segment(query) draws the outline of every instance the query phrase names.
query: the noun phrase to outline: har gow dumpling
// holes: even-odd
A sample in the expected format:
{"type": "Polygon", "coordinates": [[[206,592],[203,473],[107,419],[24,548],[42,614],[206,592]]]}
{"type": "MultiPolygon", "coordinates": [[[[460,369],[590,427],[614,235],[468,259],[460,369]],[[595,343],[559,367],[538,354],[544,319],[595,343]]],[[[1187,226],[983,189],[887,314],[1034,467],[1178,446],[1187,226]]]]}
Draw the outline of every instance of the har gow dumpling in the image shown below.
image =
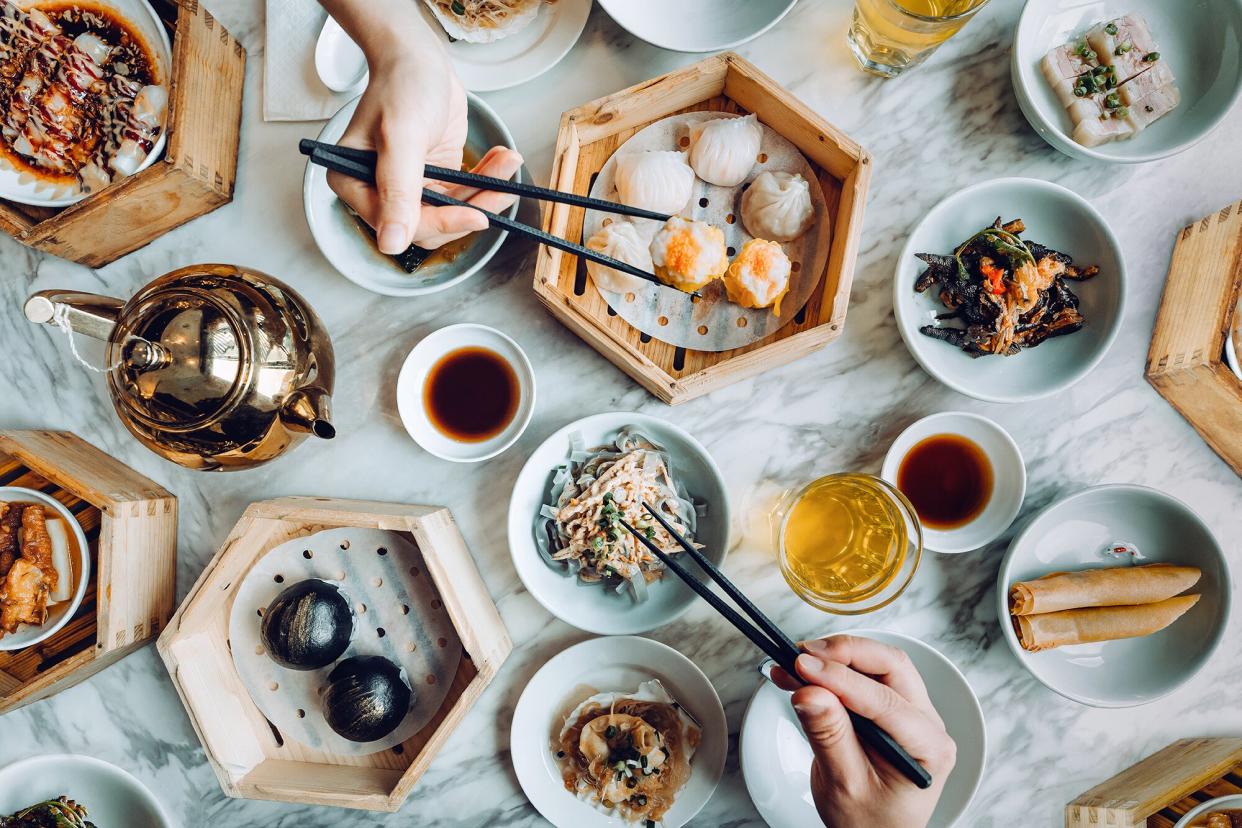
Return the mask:
{"type": "Polygon", "coordinates": [[[741,202],[741,217],[746,230],[754,237],[786,242],[796,239],[808,230],[816,217],[807,180],[797,173],[763,171],[758,175],[744,193],[741,202]]]}
{"type": "Polygon", "coordinates": [[[746,116],[710,120],[691,128],[689,159],[694,172],[705,181],[721,186],[731,187],[741,184],[753,168],[760,150],[763,132],[754,114],[746,116]]]}
{"type": "MultiPolygon", "coordinates": [[[[585,244],[587,248],[619,260],[648,272],[653,272],[653,263],[647,239],[634,223],[622,221],[614,221],[598,230],[585,244]]],[[[620,293],[635,291],[647,284],[644,280],[598,263],[587,260],[586,269],[599,290],[620,293]]]]}
{"type": "Polygon", "coordinates": [[[720,229],[704,222],[673,216],[655,235],[649,246],[656,276],[668,285],[687,292],[699,289],[723,274],[729,265],[724,234],[720,229]]]}
{"type": "Polygon", "coordinates": [[[671,215],[679,213],[686,205],[692,194],[695,176],[694,172],[688,164],[684,153],[670,150],[649,150],[619,155],[616,161],[615,182],[620,202],[629,206],[671,215]]]}

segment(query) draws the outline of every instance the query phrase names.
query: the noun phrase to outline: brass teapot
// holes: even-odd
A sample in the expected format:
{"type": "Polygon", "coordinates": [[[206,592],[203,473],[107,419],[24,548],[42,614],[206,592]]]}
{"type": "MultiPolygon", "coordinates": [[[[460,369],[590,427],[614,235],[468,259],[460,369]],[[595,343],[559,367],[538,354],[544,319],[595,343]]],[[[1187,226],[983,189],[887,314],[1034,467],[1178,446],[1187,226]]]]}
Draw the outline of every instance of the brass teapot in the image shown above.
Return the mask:
{"type": "Polygon", "coordinates": [[[158,278],[126,302],[93,294],[64,291],[42,291],[29,297],[24,314],[32,322],[53,324],[107,342],[107,380],[115,408],[124,425],[145,445],[171,461],[195,470],[232,470],[253,467],[273,459],[311,434],[328,440],[336,435],[330,420],[330,398],[334,382],[334,350],[321,322],[300,295],[278,280],[257,271],[221,264],[187,266],[158,278]]]}

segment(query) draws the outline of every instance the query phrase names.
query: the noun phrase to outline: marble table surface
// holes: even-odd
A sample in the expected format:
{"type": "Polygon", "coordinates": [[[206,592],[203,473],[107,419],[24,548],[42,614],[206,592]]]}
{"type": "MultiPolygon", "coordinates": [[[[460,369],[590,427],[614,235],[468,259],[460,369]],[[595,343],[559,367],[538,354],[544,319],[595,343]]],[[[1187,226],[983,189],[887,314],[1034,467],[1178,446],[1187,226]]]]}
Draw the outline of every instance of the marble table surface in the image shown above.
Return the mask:
{"type": "MultiPolygon", "coordinates": [[[[183,826],[544,825],[517,785],[508,757],[508,725],[521,688],[541,663],[586,635],[552,618],[519,584],[509,558],[503,519],[512,481],[532,448],[571,419],[606,410],[646,411],[688,427],[708,447],[727,477],[738,525],[726,570],[791,634],[804,637],[854,626],[882,627],[916,635],[944,652],[962,669],[982,701],[988,726],[988,772],[962,826],[1003,826],[1021,812],[1023,826],[1060,826],[1063,805],[1082,791],[1178,737],[1242,732],[1242,708],[1228,690],[1242,683],[1242,639],[1229,637],[1211,664],[1182,690],[1149,707],[1095,711],[1043,688],[1020,667],[1002,640],[991,595],[1008,535],[982,551],[954,557],[929,554],[909,591],[892,608],[852,621],[823,615],[792,596],[778,572],[762,515],[778,491],[838,469],[877,472],[888,443],[914,418],[949,409],[981,412],[1005,425],[1023,449],[1030,479],[1024,515],[1085,486],[1112,481],[1153,485],[1191,504],[1236,555],[1242,484],[1141,375],[1175,232],[1242,196],[1241,107],[1206,141],[1176,158],[1126,169],[1071,160],[1048,147],[1022,119],[1008,80],[1009,47],[1020,0],[996,0],[921,69],[888,83],[858,73],[844,44],[849,0],[803,0],[779,26],[738,50],[873,153],[875,168],[845,334],[825,351],[671,410],[654,399],[546,314],[531,291],[534,248],[512,239],[484,274],[446,294],[398,301],[367,293],[335,273],[313,245],[301,211],[302,160],[293,147],[319,125],[264,123],[261,118],[263,4],[257,0],[207,0],[207,5],[249,50],[240,168],[235,202],[98,271],[37,254],[0,235],[0,424],[72,430],[169,488],[180,498],[178,599],[183,597],[249,502],[279,495],[319,495],[448,505],[453,509],[516,644],[512,657],[395,816],[229,799],[222,794],[154,647],[148,647],[72,689],[0,719],[0,764],[41,752],[92,754],[128,769],[151,787],[183,826]],[[124,297],[170,268],[206,261],[236,262],[278,275],[302,291],[329,326],[337,352],[336,441],[304,446],[267,468],[227,475],[201,475],[174,467],[140,447],[116,420],[101,379],[77,367],[60,335],[24,321],[21,301],[36,288],[73,288],[124,297]],[[1132,278],[1122,331],[1110,353],[1083,383],[1053,398],[1019,406],[978,403],[938,385],[916,365],[897,335],[889,287],[900,247],[911,228],[936,201],[962,186],[1006,174],[1055,180],[1086,195],[1109,219],[1122,242],[1132,278]],[[540,397],[532,423],[520,443],[492,462],[466,467],[436,460],[408,439],[395,413],[394,382],[405,353],[429,331],[462,320],[494,325],[516,337],[534,362],[540,397]]],[[[560,111],[691,62],[695,56],[664,51],[631,38],[597,6],[578,45],[557,68],[532,83],[485,96],[512,128],[535,181],[546,181],[560,111]]],[[[756,681],[756,652],[703,604],[651,636],[679,648],[703,667],[724,700],[735,748],[737,728],[756,681]]],[[[732,753],[722,785],[693,825],[760,826],[732,753]]]]}

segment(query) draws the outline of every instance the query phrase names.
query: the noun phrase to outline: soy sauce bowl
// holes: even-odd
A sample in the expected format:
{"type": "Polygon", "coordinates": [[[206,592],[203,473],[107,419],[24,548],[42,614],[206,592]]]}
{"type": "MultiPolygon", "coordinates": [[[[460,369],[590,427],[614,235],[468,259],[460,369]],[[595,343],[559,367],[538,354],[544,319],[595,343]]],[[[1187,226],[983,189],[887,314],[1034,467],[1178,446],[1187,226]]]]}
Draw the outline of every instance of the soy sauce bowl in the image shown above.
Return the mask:
{"type": "Polygon", "coordinates": [[[410,436],[427,452],[441,459],[462,463],[479,462],[497,456],[515,443],[530,423],[535,403],[535,380],[532,366],[522,349],[513,339],[498,330],[479,324],[463,323],[442,328],[425,337],[409,354],[399,374],[397,386],[397,407],[403,424],[410,436]],[[432,371],[444,357],[456,351],[472,348],[484,349],[500,357],[512,370],[516,378],[518,399],[514,412],[505,425],[485,439],[469,440],[456,438],[434,422],[426,404],[426,390],[432,371]]]}
{"type": "Polygon", "coordinates": [[[903,431],[892,444],[883,463],[881,478],[897,487],[900,467],[913,448],[925,439],[940,435],[952,435],[966,439],[980,449],[991,467],[992,486],[986,503],[978,514],[961,525],[949,529],[930,527],[920,515],[925,548],[938,553],[956,554],[981,548],[996,540],[1010,527],[1020,510],[1026,491],[1026,474],[1023,459],[1015,441],[1001,426],[987,417],[964,412],[945,412],[928,416],[916,422],[903,431]]]}

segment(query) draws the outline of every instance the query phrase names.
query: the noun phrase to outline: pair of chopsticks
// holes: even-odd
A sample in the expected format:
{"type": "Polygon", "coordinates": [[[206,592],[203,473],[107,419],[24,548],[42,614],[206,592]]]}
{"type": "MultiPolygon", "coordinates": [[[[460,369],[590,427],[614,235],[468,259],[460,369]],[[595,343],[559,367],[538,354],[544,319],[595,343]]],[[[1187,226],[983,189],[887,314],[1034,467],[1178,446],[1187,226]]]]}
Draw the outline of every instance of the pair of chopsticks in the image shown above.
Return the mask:
{"type": "MultiPolygon", "coordinates": [[[[644,502],[644,508],[684,550],[759,627],[752,625],[677,561],[665,553],[641,532],[622,518],[620,523],[691,588],[794,678],[798,677],[794,663],[800,652],[796,644],[760,610],[705,556],[682,536],[649,504],[644,502]]],[[[848,710],[854,730],[862,742],[872,748],[921,790],[930,787],[932,780],[930,773],[885,731],[872,721],[848,710]]]]}
{"type": "MultiPolygon", "coordinates": [[[[427,164],[423,169],[425,178],[469,187],[573,205],[589,209],[640,218],[667,221],[671,216],[603,200],[502,179],[427,164]]],[[[468,203],[425,188],[422,195],[423,201],[434,206],[463,206],[478,210],[487,217],[489,224],[667,288],[676,290],[658,279],[655,275],[603,254],[504,216],[481,209],[468,203]]],[[[376,152],[302,139],[298,148],[312,163],[367,183],[375,184],[376,152]]],[[[699,296],[698,292],[690,292],[690,296],[699,296]]]]}

